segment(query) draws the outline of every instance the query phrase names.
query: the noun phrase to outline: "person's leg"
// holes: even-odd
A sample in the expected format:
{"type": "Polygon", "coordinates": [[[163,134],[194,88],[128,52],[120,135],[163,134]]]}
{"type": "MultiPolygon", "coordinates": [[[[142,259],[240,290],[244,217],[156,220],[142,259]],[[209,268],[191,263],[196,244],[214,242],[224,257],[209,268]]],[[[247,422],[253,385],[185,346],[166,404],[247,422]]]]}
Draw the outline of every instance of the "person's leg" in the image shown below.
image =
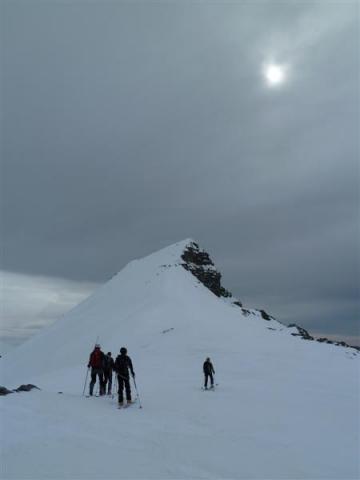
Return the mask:
{"type": "Polygon", "coordinates": [[[110,371],[108,375],[108,394],[109,396],[112,392],[112,372],[110,371]]]}
{"type": "Polygon", "coordinates": [[[123,404],[123,395],[124,381],[123,377],[119,376],[118,377],[118,400],[119,404],[123,404]]]}
{"type": "Polygon", "coordinates": [[[210,375],[211,387],[215,386],[214,385],[213,375],[211,371],[210,375]]]}
{"type": "Polygon", "coordinates": [[[100,370],[99,376],[100,388],[100,395],[104,395],[105,393],[105,379],[103,370],[100,370]]]}
{"type": "Polygon", "coordinates": [[[208,380],[208,375],[209,374],[205,373],[205,381],[204,385],[205,389],[207,388],[208,380]]]}
{"type": "Polygon", "coordinates": [[[96,380],[96,371],[95,373],[93,368],[91,371],[91,379],[89,391],[90,396],[94,395],[93,394],[93,390],[96,380]]]}
{"type": "Polygon", "coordinates": [[[103,381],[104,393],[106,393],[106,389],[108,381],[108,372],[106,371],[104,371],[103,377],[103,381]]]}
{"type": "Polygon", "coordinates": [[[98,392],[99,390],[99,395],[102,395],[103,384],[103,380],[102,371],[99,369],[96,370],[96,375],[99,383],[98,392]]]}

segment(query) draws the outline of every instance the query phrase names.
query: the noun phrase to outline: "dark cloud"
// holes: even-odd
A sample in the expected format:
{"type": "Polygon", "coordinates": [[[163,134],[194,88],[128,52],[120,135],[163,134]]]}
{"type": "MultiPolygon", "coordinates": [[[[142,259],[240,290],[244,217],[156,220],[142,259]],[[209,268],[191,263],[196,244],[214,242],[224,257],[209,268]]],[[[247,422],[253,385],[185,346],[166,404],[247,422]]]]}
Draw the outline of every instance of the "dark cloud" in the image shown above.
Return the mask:
{"type": "Polygon", "coordinates": [[[324,331],[357,335],[359,279],[359,143],[359,14],[357,2],[318,2],[204,3],[53,2],[15,1],[2,3],[2,211],[3,269],[13,272],[98,282],[104,281],[129,261],[190,235],[210,250],[224,274],[225,283],[240,298],[271,310],[275,314],[324,331]],[[263,63],[272,60],[289,65],[289,80],[276,91],[265,87],[261,74],[263,63]]]}

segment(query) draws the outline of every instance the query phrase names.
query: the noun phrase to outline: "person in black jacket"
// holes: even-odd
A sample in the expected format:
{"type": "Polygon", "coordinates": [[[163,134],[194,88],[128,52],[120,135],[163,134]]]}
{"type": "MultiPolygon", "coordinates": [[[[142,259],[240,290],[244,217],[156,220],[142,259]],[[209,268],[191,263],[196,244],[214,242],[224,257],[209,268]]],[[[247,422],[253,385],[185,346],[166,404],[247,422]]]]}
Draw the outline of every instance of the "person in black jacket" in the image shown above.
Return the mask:
{"type": "Polygon", "coordinates": [[[107,388],[107,394],[111,396],[112,388],[112,377],[114,366],[114,360],[113,360],[111,352],[108,352],[104,357],[104,391],[106,394],[106,386],[107,388]]]}
{"type": "Polygon", "coordinates": [[[125,386],[127,403],[130,404],[132,400],[131,397],[131,391],[129,375],[129,369],[133,378],[135,377],[135,375],[131,359],[127,354],[127,350],[124,346],[120,350],[120,355],[118,355],[116,359],[114,368],[116,372],[118,381],[118,398],[119,406],[123,406],[123,390],[125,386]]]}
{"type": "Polygon", "coordinates": [[[90,396],[94,395],[93,394],[93,389],[96,382],[96,378],[98,375],[99,383],[99,392],[102,396],[105,392],[103,376],[104,360],[105,355],[101,350],[100,344],[96,344],[94,349],[89,358],[88,367],[89,369],[91,366],[91,379],[89,391],[90,396]]]}
{"type": "Polygon", "coordinates": [[[204,387],[206,389],[207,389],[208,379],[210,377],[211,384],[211,388],[215,387],[214,386],[214,383],[213,374],[215,374],[215,371],[212,363],[209,357],[207,357],[203,365],[203,370],[205,378],[204,387]]]}

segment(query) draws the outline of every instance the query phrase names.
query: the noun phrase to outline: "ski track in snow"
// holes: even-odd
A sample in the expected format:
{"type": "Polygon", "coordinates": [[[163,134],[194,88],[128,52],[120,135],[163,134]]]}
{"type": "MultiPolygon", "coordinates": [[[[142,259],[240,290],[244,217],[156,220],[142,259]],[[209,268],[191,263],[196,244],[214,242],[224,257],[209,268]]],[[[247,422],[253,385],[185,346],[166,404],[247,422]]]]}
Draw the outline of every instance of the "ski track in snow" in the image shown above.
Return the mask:
{"type": "Polygon", "coordinates": [[[289,329],[275,321],[265,321],[257,314],[243,316],[240,309],[216,297],[179,265],[185,241],[129,265],[88,299],[59,321],[1,359],[1,383],[10,388],[23,383],[34,383],[43,390],[9,395],[1,398],[2,462],[1,479],[310,479],[359,479],[359,356],[351,349],[305,341],[290,335],[289,329]],[[81,396],[89,353],[98,334],[104,351],[112,350],[114,356],[125,344],[133,361],[143,410],[136,404],[124,410],[117,410],[116,400],[108,397],[86,398],[81,396]],[[202,391],[202,364],[206,356],[212,357],[219,386],[212,392],[202,391]]]}

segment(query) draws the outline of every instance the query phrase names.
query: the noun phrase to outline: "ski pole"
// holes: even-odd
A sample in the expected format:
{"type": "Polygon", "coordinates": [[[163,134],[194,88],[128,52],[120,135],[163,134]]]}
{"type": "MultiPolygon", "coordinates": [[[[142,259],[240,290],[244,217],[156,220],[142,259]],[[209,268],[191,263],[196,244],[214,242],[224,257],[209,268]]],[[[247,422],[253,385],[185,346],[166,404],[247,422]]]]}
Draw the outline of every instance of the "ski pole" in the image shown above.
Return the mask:
{"type": "Polygon", "coordinates": [[[136,377],[132,376],[136,392],[138,400],[139,400],[139,407],[141,410],[142,406],[139,393],[137,387],[136,383],[135,378],[136,377]]]}
{"type": "Polygon", "coordinates": [[[88,366],[85,380],[83,391],[82,396],[84,396],[87,382],[89,370],[90,370],[90,366],[89,368],[88,366]]]}

